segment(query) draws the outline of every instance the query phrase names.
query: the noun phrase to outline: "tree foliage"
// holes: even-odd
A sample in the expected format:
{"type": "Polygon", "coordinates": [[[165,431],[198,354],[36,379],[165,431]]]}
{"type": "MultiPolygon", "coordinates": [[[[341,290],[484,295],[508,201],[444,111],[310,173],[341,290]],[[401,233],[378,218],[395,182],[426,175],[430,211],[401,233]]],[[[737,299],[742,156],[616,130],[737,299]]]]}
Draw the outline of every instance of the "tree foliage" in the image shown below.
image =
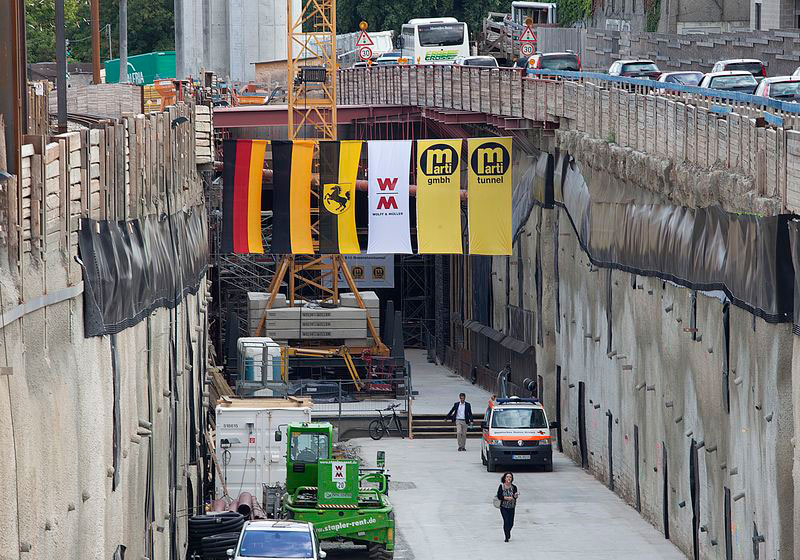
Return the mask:
{"type": "MultiPolygon", "coordinates": [[[[128,55],[174,49],[174,31],[173,0],[128,0],[128,55]]],[[[55,0],[26,0],[26,35],[28,62],[55,61],[55,0]]],[[[89,0],[65,0],[65,24],[68,43],[68,56],[70,61],[91,62],[91,20],[89,0]]],[[[109,49],[106,26],[111,25],[111,51],[114,58],[119,56],[118,24],[119,0],[100,0],[101,60],[109,59],[109,49]]]]}

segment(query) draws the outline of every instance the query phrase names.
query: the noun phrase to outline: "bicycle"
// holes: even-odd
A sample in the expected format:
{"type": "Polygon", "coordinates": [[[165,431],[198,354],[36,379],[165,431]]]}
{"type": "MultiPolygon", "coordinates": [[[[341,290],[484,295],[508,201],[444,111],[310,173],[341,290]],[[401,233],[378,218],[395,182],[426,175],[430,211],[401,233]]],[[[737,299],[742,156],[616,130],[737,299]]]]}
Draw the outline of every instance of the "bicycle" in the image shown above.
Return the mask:
{"type": "Polygon", "coordinates": [[[400,405],[400,403],[395,403],[383,409],[376,409],[380,417],[370,422],[368,430],[370,437],[374,440],[379,440],[391,431],[396,431],[404,439],[404,432],[400,421],[400,417],[397,414],[396,410],[400,405]],[[391,417],[382,415],[384,411],[389,411],[393,412],[391,417]]]}

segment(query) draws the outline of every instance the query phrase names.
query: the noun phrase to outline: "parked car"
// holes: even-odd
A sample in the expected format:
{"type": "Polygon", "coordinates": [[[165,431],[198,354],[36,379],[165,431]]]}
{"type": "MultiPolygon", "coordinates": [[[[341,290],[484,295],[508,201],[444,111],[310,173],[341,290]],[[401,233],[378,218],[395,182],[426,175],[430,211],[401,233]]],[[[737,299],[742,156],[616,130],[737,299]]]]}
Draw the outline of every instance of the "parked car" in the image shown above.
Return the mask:
{"type": "Polygon", "coordinates": [[[727,71],[746,71],[752,74],[757,81],[766,77],[766,67],[762,61],[757,59],[731,59],[716,62],[710,73],[715,73],[727,71]]]}
{"type": "Polygon", "coordinates": [[[758,96],[767,97],[781,101],[800,102],[800,76],[781,76],[779,77],[771,77],[763,79],[759,84],[755,91],[754,95],[758,96]]]}
{"type": "Polygon", "coordinates": [[[464,66],[475,67],[498,68],[499,66],[497,60],[491,56],[470,56],[466,57],[457,57],[454,62],[455,65],[464,66]]]}
{"type": "Polygon", "coordinates": [[[698,71],[678,71],[674,72],[665,72],[660,75],[658,81],[661,82],[687,86],[697,86],[703,78],[704,74],[698,71]]]}
{"type": "Polygon", "coordinates": [[[656,80],[660,76],[661,72],[652,60],[641,59],[635,60],[622,60],[614,62],[608,70],[608,74],[612,76],[617,76],[637,78],[642,78],[656,80]]]}
{"type": "Polygon", "coordinates": [[[274,520],[266,520],[248,521],[244,523],[236,549],[227,549],[227,556],[235,560],[263,559],[268,558],[274,560],[293,559],[300,558],[305,559],[320,560],[326,558],[326,553],[321,550],[312,524],[305,521],[274,520]]]}
{"type": "Polygon", "coordinates": [[[536,53],[529,58],[527,68],[531,74],[530,70],[545,70],[568,71],[581,71],[581,63],[580,58],[573,52],[567,51],[565,52],[543,53],[536,53]]]}
{"type": "Polygon", "coordinates": [[[731,71],[714,72],[706,74],[698,87],[727,91],[739,92],[751,94],[755,91],[758,83],[750,72],[741,70],[731,71]]]}
{"type": "Polygon", "coordinates": [[[402,54],[398,51],[393,51],[391,52],[387,52],[382,54],[374,61],[373,65],[386,65],[397,64],[402,54]]]}

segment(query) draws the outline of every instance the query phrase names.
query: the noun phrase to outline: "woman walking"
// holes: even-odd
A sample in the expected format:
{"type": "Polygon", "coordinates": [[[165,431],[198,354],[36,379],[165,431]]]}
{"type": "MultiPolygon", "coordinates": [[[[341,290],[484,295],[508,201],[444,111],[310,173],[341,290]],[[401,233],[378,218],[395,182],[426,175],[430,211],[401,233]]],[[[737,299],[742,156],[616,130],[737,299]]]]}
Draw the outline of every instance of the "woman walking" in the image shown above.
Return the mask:
{"type": "Polygon", "coordinates": [[[518,489],[513,483],[513,473],[507,472],[502,475],[500,484],[497,491],[497,497],[500,502],[500,510],[503,520],[503,528],[505,536],[505,542],[509,542],[511,535],[511,529],[513,528],[516,502],[518,498],[518,489]]]}

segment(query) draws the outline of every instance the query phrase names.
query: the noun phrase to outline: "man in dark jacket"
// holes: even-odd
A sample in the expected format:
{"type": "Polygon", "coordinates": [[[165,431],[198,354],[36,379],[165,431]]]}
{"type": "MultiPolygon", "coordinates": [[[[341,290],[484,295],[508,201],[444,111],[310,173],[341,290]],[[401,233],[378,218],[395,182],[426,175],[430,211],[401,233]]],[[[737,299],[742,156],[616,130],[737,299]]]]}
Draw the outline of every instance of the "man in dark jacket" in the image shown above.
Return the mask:
{"type": "Polygon", "coordinates": [[[466,443],[467,428],[472,422],[473,419],[470,402],[466,402],[464,393],[459,393],[459,401],[456,402],[448,413],[445,418],[455,423],[457,433],[458,451],[466,451],[465,445],[466,443]]]}

